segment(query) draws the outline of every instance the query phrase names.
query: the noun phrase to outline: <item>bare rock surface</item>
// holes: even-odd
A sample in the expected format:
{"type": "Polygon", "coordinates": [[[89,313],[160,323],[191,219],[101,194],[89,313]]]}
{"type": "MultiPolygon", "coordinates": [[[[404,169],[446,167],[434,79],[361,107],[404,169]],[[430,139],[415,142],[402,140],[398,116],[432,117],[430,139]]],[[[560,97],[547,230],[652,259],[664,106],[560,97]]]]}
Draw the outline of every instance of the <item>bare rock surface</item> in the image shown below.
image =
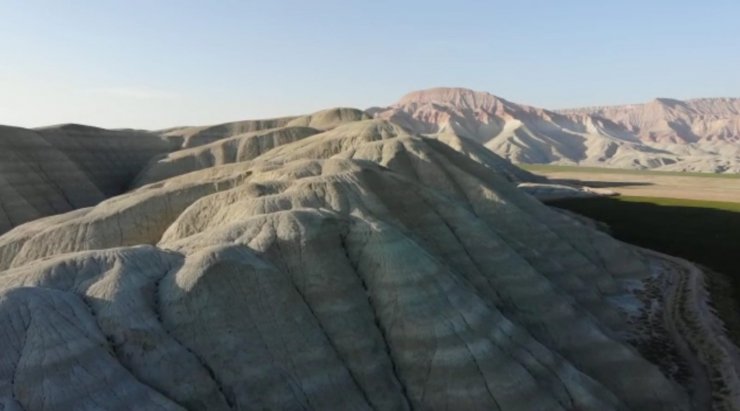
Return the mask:
{"type": "Polygon", "coordinates": [[[0,234],[22,223],[45,216],[93,205],[109,197],[124,192],[134,178],[152,157],[170,150],[170,145],[159,137],[143,132],[106,130],[92,127],[69,124],[32,130],[12,127],[0,126],[0,234]]]}
{"type": "Polygon", "coordinates": [[[142,185],[211,166],[253,159],[272,148],[348,123],[370,119],[364,111],[350,108],[335,108],[301,116],[259,120],[249,120],[202,127],[181,127],[155,132],[128,130],[110,130],[74,124],[59,125],[31,130],[0,125],[0,234],[26,222],[43,217],[97,204],[109,197],[123,193],[133,185],[142,185]],[[147,173],[134,181],[146,167],[147,173]]]}
{"type": "Polygon", "coordinates": [[[268,119],[246,120],[206,126],[190,127],[177,127],[159,131],[160,135],[173,142],[182,148],[189,148],[206,144],[226,138],[248,133],[290,126],[296,126],[309,127],[321,130],[328,130],[344,123],[370,118],[367,114],[360,110],[352,108],[333,108],[306,115],[268,119]]]}
{"type": "Polygon", "coordinates": [[[453,134],[477,141],[501,156],[516,163],[571,164],[628,168],[727,173],[740,173],[740,99],[723,98],[686,100],[660,99],[644,104],[564,110],[550,110],[514,103],[488,93],[459,88],[436,88],[411,92],[389,107],[375,107],[367,110],[376,117],[390,119],[413,131],[430,135],[453,134]]]}
{"type": "Polygon", "coordinates": [[[310,127],[324,131],[332,129],[343,124],[370,119],[371,117],[363,111],[355,108],[338,107],[321,111],[307,115],[298,117],[290,121],[286,126],[297,126],[310,127]]]}
{"type": "Polygon", "coordinates": [[[206,144],[225,138],[241,134],[286,126],[291,121],[296,117],[282,117],[284,118],[250,120],[238,121],[215,125],[184,127],[177,127],[159,131],[161,136],[171,141],[180,148],[189,148],[206,144]]]}
{"type": "Polygon", "coordinates": [[[618,106],[597,107],[567,110],[563,112],[590,114],[608,119],[629,129],[634,130],[641,140],[663,143],[685,144],[699,141],[740,143],[740,98],[711,98],[682,100],[663,98],[657,98],[647,103],[618,106]]]}
{"type": "MultiPolygon", "coordinates": [[[[640,299],[640,290],[668,273],[654,269],[656,259],[537,201],[514,186],[527,175],[474,142],[450,134],[428,138],[395,122],[336,109],[327,119],[316,115],[290,123],[234,126],[211,141],[157,158],[139,175],[137,188],[91,207],[28,222],[0,236],[0,404],[10,409],[40,410],[93,409],[382,409],[494,409],[498,410],[621,409],[677,410],[703,407],[713,397],[718,405],[734,405],[733,357],[716,351],[731,351],[718,326],[705,327],[714,337],[699,341],[671,363],[655,360],[642,350],[646,333],[640,312],[654,306],[689,313],[693,299],[640,299]],[[670,371],[686,361],[697,366],[689,384],[670,371]]],[[[693,326],[678,326],[662,344],[685,344],[693,326]]],[[[702,321],[717,321],[700,303],[702,321]]],[[[700,289],[699,272],[692,272],[692,289],[700,289]]]]}
{"type": "Polygon", "coordinates": [[[278,146],[295,141],[319,133],[319,130],[308,127],[296,127],[286,126],[286,127],[250,132],[218,140],[211,143],[172,152],[152,162],[143,170],[134,183],[134,187],[144,185],[198,170],[224,164],[251,160],[278,146]]]}
{"type": "MultiPolygon", "coordinates": [[[[544,180],[513,165],[475,142],[452,135],[441,136],[435,140],[427,139],[390,121],[378,119],[370,119],[360,116],[360,120],[347,122],[326,131],[303,126],[289,126],[244,134],[220,140],[207,145],[177,151],[154,161],[141,172],[134,185],[139,186],[218,165],[253,160],[264,162],[281,163],[300,159],[353,158],[368,160],[384,165],[401,162],[410,167],[413,162],[424,161],[425,155],[417,159],[404,154],[406,150],[429,151],[432,145],[453,148],[467,157],[489,168],[509,181],[537,181],[544,180]],[[446,143],[441,145],[436,140],[446,143]]],[[[330,114],[336,110],[327,110],[330,114]]]]}

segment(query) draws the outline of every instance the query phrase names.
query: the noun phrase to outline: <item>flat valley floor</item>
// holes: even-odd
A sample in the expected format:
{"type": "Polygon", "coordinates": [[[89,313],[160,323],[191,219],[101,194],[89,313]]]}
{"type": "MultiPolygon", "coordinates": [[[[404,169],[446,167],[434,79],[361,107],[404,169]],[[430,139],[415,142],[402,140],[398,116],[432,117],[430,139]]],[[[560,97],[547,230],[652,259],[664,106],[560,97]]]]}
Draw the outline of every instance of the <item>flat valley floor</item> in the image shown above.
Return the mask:
{"type": "Polygon", "coordinates": [[[740,175],[736,174],[723,175],[719,174],[685,173],[614,169],[589,167],[535,165],[522,165],[525,169],[560,183],[582,185],[594,188],[602,188],[614,191],[625,196],[654,197],[740,203],[740,175]]]}

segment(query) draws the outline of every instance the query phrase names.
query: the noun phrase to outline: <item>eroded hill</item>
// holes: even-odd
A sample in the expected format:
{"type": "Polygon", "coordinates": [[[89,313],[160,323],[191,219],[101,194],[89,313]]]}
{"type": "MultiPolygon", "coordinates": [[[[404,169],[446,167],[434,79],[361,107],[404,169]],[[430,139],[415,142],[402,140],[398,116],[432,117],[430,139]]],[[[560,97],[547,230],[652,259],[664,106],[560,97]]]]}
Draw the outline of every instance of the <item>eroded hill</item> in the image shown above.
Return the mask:
{"type": "Polygon", "coordinates": [[[324,127],[311,119],[253,130],[236,128],[211,141],[161,156],[140,172],[135,189],[91,207],[23,224],[0,237],[0,344],[4,349],[0,370],[0,401],[9,409],[332,409],[700,409],[738,405],[736,347],[727,343],[720,325],[705,304],[700,272],[614,240],[606,234],[547,207],[513,185],[528,175],[475,143],[452,135],[429,139],[393,122],[361,116],[324,127]],[[664,293],[655,283],[677,284],[664,293]]]}
{"type": "Polygon", "coordinates": [[[42,217],[96,204],[108,197],[119,194],[127,190],[131,182],[152,157],[171,150],[170,144],[158,137],[144,132],[107,130],[92,127],[69,124],[32,130],[5,126],[0,126],[0,233],[25,222],[42,217]]]}

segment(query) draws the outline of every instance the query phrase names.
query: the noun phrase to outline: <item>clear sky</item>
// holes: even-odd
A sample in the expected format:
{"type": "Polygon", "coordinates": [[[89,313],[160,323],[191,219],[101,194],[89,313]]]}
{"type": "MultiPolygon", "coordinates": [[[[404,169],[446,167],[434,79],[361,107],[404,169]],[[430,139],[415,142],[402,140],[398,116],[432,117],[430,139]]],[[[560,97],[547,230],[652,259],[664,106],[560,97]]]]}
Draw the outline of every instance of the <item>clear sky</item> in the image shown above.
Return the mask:
{"type": "Polygon", "coordinates": [[[392,103],[408,91],[437,86],[461,86],[490,92],[513,101],[548,108],[642,102],[657,97],[740,97],[740,0],[623,0],[619,1],[489,0],[408,1],[298,0],[245,1],[227,0],[0,0],[0,123],[33,127],[71,121],[107,127],[156,128],[303,113],[338,105],[362,108],[392,103]]]}

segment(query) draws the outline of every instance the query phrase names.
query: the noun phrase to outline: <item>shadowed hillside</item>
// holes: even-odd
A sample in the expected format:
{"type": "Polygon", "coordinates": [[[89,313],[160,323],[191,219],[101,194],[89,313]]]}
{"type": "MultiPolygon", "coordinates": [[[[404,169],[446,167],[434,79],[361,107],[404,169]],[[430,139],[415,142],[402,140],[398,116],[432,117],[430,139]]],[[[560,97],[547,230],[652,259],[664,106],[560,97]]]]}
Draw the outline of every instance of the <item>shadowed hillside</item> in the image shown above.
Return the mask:
{"type": "Polygon", "coordinates": [[[737,263],[737,257],[740,253],[740,204],[734,203],[637,197],[621,197],[617,198],[596,198],[552,201],[547,203],[575,212],[606,223],[611,233],[620,240],[688,259],[714,270],[717,274],[708,276],[713,296],[717,297],[717,305],[736,341],[740,341],[740,319],[737,314],[740,310],[740,274],[737,263]]]}

